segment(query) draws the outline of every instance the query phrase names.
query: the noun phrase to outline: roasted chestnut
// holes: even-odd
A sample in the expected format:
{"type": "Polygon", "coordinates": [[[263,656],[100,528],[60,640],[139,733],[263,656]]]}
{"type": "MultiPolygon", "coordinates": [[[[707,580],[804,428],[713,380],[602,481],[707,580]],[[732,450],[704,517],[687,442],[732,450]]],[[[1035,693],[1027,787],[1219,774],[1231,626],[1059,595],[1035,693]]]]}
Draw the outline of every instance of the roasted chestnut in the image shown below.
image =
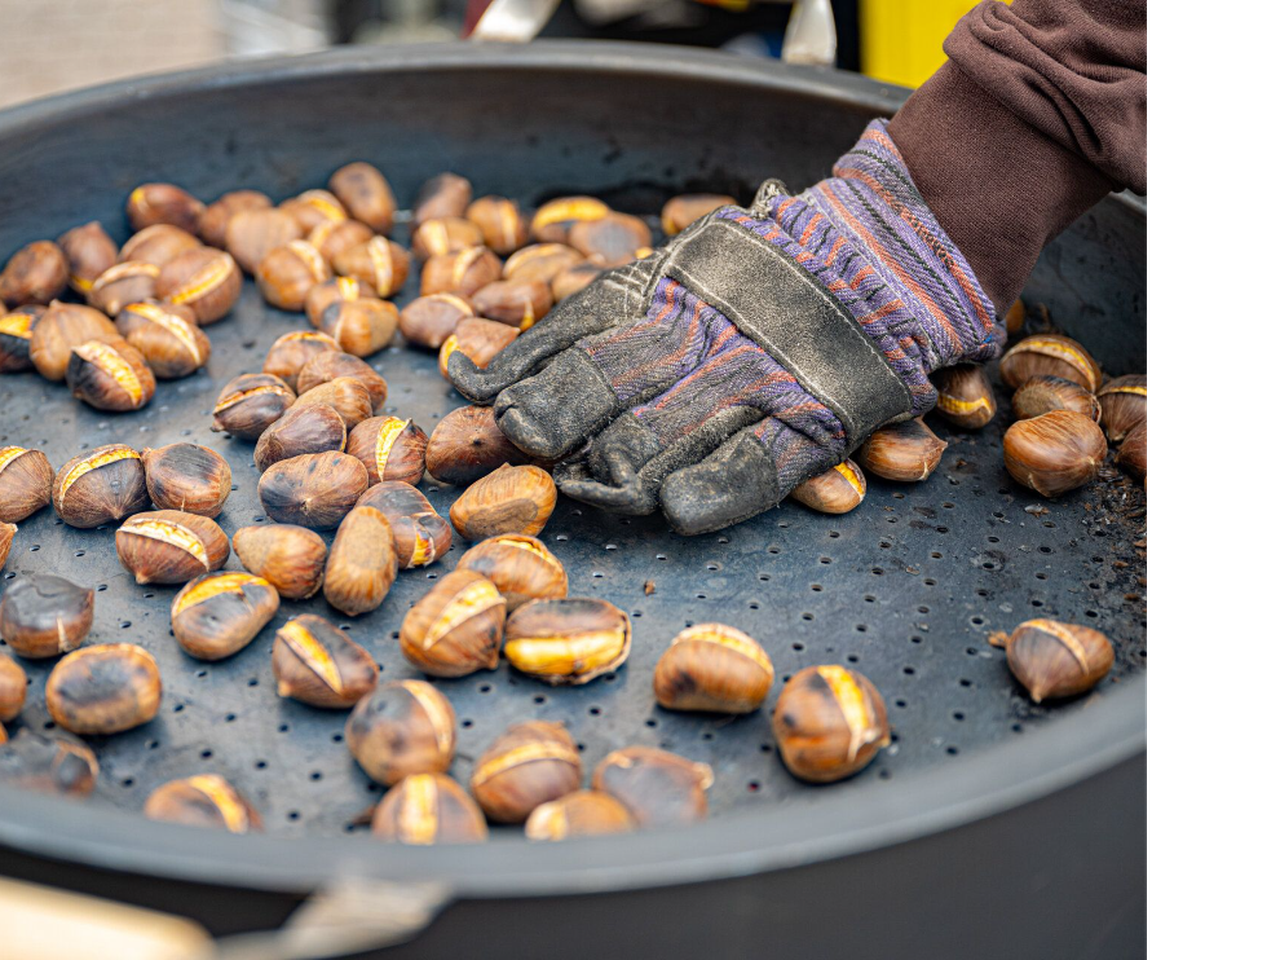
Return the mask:
{"type": "Polygon", "coordinates": [[[0,303],[0,374],[26,371],[35,368],[29,353],[33,328],[46,310],[43,305],[25,305],[10,312],[0,303]]]}
{"type": "Polygon", "coordinates": [[[680,632],[659,659],[654,671],[653,684],[655,697],[662,706],[674,710],[731,713],[750,713],[762,704],[773,682],[774,669],[770,659],[759,643],[745,633],[727,625],[716,623],[705,623],[692,626],[680,632]]]}
{"type": "Polygon", "coordinates": [[[305,454],[275,463],[263,473],[258,486],[259,497],[267,514],[279,523],[294,523],[317,529],[335,528],[350,511],[368,485],[367,470],[359,460],[344,453],[334,451],[314,454],[305,454]]]}
{"type": "Polygon", "coordinates": [[[540,206],[535,212],[531,222],[531,228],[534,236],[539,242],[567,244],[569,231],[576,223],[598,220],[612,212],[604,202],[590,196],[566,196],[549,201],[540,206]]]}
{"type": "Polygon", "coordinates": [[[176,823],[188,826],[221,829],[238,834],[261,830],[262,824],[259,814],[231,784],[219,775],[201,774],[168,782],[158,787],[148,796],[143,809],[144,815],[152,820],[176,823]]]}
{"type": "Polygon", "coordinates": [[[553,304],[552,296],[549,286],[542,281],[533,279],[495,281],[478,290],[471,298],[475,311],[483,317],[513,326],[522,331],[528,329],[549,312],[553,304]]]}
{"type": "Polygon", "coordinates": [[[529,219],[512,199],[487,195],[476,200],[468,206],[465,216],[479,228],[483,235],[485,244],[497,254],[505,256],[526,245],[529,241],[529,219]]]}
{"type": "Polygon", "coordinates": [[[32,331],[29,347],[31,361],[42,376],[49,380],[60,381],[65,379],[73,348],[90,341],[110,342],[123,340],[117,329],[105,315],[94,308],[54,301],[44,313],[32,331]]]}
{"type": "Polygon", "coordinates": [[[711,767],[663,750],[642,746],[632,746],[611,752],[594,769],[591,786],[618,799],[641,827],[650,827],[691,824],[705,818],[707,809],[706,790],[711,787],[714,777],[711,767]]]}
{"type": "Polygon", "coordinates": [[[704,194],[685,194],[673,197],[664,204],[661,213],[661,221],[664,233],[671,236],[681,232],[697,220],[713,211],[736,202],[734,198],[726,195],[704,194]]]}
{"type": "Polygon", "coordinates": [[[622,665],[630,652],[631,638],[630,619],[625,613],[606,601],[594,599],[533,600],[510,613],[506,623],[504,654],[515,669],[553,685],[583,684],[622,665]]]}
{"type": "Polygon", "coordinates": [[[301,394],[296,402],[298,406],[323,405],[328,406],[338,413],[349,431],[355,425],[372,416],[373,406],[370,395],[365,383],[353,376],[342,376],[330,381],[322,382],[301,394]]]}
{"type": "Polygon", "coordinates": [[[0,634],[15,654],[30,659],[39,659],[57,656],[79,648],[92,626],[94,610],[94,591],[53,575],[35,574],[11,581],[0,601],[0,634]]]}
{"type": "Polygon", "coordinates": [[[569,232],[567,242],[597,265],[607,268],[623,265],[648,254],[653,240],[652,233],[647,223],[639,217],[613,212],[596,220],[576,222],[569,232]]]}
{"type": "Polygon", "coordinates": [[[369,284],[380,298],[391,298],[402,288],[408,276],[409,266],[409,254],[404,248],[382,236],[376,236],[368,241],[345,248],[333,257],[334,271],[344,276],[357,278],[369,284]]]}
{"type": "Polygon", "coordinates": [[[506,600],[508,615],[530,600],[564,598],[567,594],[567,578],[562,564],[542,542],[532,537],[510,534],[490,538],[475,545],[464,553],[458,563],[458,569],[469,569],[491,580],[506,600]]]}
{"type": "Polygon", "coordinates": [[[516,339],[520,332],[518,328],[506,324],[477,317],[467,317],[460,320],[453,334],[449,336],[441,347],[438,359],[438,366],[442,375],[448,380],[448,359],[456,351],[467,357],[480,369],[486,368],[497,354],[516,339]]]}
{"type": "Polygon", "coordinates": [[[452,763],[457,742],[455,713],[447,698],[429,683],[419,680],[400,680],[380,687],[365,695],[351,712],[345,727],[345,739],[353,757],[370,778],[390,787],[409,776],[430,773],[444,773],[452,763]]]}
{"type": "Polygon", "coordinates": [[[317,354],[328,352],[341,352],[341,348],[331,336],[318,330],[300,330],[281,335],[270,347],[263,364],[263,372],[277,376],[296,392],[298,375],[302,367],[317,354]]]}
{"type": "Polygon", "coordinates": [[[465,676],[480,669],[495,669],[498,663],[506,608],[505,602],[495,586],[486,578],[469,570],[459,569],[447,574],[406,613],[400,629],[400,648],[406,659],[416,668],[429,675],[439,677],[465,676]]]}
{"type": "Polygon", "coordinates": [[[24,789],[84,798],[93,792],[99,768],[94,752],[76,737],[58,730],[39,734],[29,729],[21,729],[0,753],[0,782],[24,789]]]}
{"type": "Polygon", "coordinates": [[[231,491],[232,477],[230,467],[222,456],[207,447],[184,442],[170,444],[156,449],[146,448],[142,453],[147,489],[152,502],[161,510],[183,511],[207,517],[217,517],[231,491]]]}
{"type": "Polygon", "coordinates": [[[16,525],[12,523],[0,522],[0,570],[4,567],[11,550],[18,529],[16,525]]]}
{"type": "Polygon", "coordinates": [[[1005,433],[1003,444],[1006,468],[1015,480],[1046,497],[1055,497],[1088,483],[1095,478],[1105,458],[1107,450],[1106,439],[1098,425],[1088,416],[1068,410],[1055,410],[1032,419],[1016,421],[1005,433]]]}
{"type": "Polygon", "coordinates": [[[854,460],[848,459],[825,471],[804,481],[790,492],[790,497],[816,511],[831,514],[842,514],[852,511],[861,503],[866,494],[866,481],[862,471],[854,460]]]}
{"type": "Polygon", "coordinates": [[[549,286],[561,272],[584,261],[582,254],[563,243],[539,243],[516,252],[509,257],[503,267],[503,279],[514,281],[536,281],[549,286]]]}
{"type": "Polygon", "coordinates": [[[119,252],[115,243],[106,233],[100,222],[95,221],[73,228],[62,235],[57,242],[67,260],[70,286],[83,296],[88,294],[95,279],[103,272],[117,262],[119,252]]]}
{"type": "Polygon", "coordinates": [[[391,788],[375,809],[372,821],[372,834],[379,839],[414,844],[472,843],[486,841],[488,833],[483,814],[458,783],[443,774],[426,773],[406,777],[391,788]]]}
{"type": "Polygon", "coordinates": [[[141,647],[132,644],[115,643],[94,645],[74,651],[58,662],[50,673],[45,690],[46,705],[53,720],[62,728],[81,735],[111,734],[125,731],[149,722],[158,710],[162,689],[160,673],[152,655],[141,647]]]}
{"type": "Polygon", "coordinates": [[[189,582],[174,598],[170,610],[173,635],[180,646],[191,656],[205,660],[219,660],[230,656],[247,646],[269,622],[279,608],[280,597],[275,588],[264,577],[242,572],[219,572],[205,575],[189,582]]]}
{"type": "Polygon", "coordinates": [[[388,480],[402,480],[414,486],[422,479],[427,438],[425,433],[410,420],[392,416],[380,416],[363,421],[352,429],[346,445],[346,452],[362,461],[368,470],[370,486],[388,480]]]}
{"type": "Polygon", "coordinates": [[[430,349],[438,349],[454,331],[459,321],[465,317],[474,316],[474,312],[470,304],[463,298],[453,294],[434,294],[413,300],[400,311],[399,328],[406,340],[413,345],[430,349]]]}
{"type": "Polygon", "coordinates": [[[475,246],[466,249],[430,258],[421,269],[420,294],[424,296],[437,293],[452,293],[468,298],[482,287],[501,278],[501,261],[485,246],[475,246]]]}
{"type": "Polygon", "coordinates": [[[366,224],[378,233],[388,234],[393,226],[396,209],[396,201],[388,182],[377,168],[367,162],[357,161],[346,165],[334,172],[329,181],[329,189],[344,205],[350,216],[366,224]]]}
{"type": "Polygon", "coordinates": [[[1030,419],[1055,410],[1069,410],[1085,415],[1097,423],[1101,416],[1101,405],[1094,395],[1074,381],[1059,377],[1041,374],[1028,377],[1017,389],[1013,398],[1014,416],[1019,419],[1030,419]]]}
{"type": "Polygon", "coordinates": [[[535,466],[512,466],[504,464],[466,489],[450,508],[450,520],[459,533],[471,540],[479,540],[504,534],[521,534],[532,537],[537,536],[545,526],[555,507],[557,494],[555,482],[547,471],[535,466]]]}
{"type": "Polygon", "coordinates": [[[936,408],[939,414],[955,425],[965,429],[979,429],[987,424],[995,416],[996,406],[994,392],[983,367],[975,363],[963,363],[937,370],[931,377],[938,394],[936,408]]]}
{"type": "MultiPolygon", "coordinates": [[[[386,401],[388,390],[387,382],[364,360],[348,353],[337,353],[325,352],[312,357],[298,373],[298,394],[304,394],[322,383],[344,377],[355,377],[366,387],[373,411],[378,411],[386,401]]],[[[348,428],[355,424],[348,420],[348,428]]]]}
{"type": "Polygon", "coordinates": [[[1096,393],[1102,382],[1102,373],[1097,363],[1083,346],[1071,338],[1055,334],[1031,334],[1008,349],[1000,361],[1000,374],[1007,385],[1015,390],[1032,375],[1043,374],[1061,377],[1078,383],[1091,393],[1096,393]]]}
{"type": "MultiPolygon", "coordinates": [[[[307,242],[316,248],[332,269],[336,258],[349,249],[366,243],[376,236],[373,230],[357,220],[347,219],[340,221],[326,221],[313,228],[307,236],[307,242]]],[[[375,296],[373,288],[360,279],[359,285],[368,287],[368,296],[375,296]]],[[[347,279],[357,282],[355,277],[347,279]]]]}
{"type": "Polygon", "coordinates": [[[921,481],[927,478],[939,464],[947,443],[936,436],[921,419],[917,418],[883,427],[870,435],[857,452],[857,458],[863,468],[875,475],[885,479],[903,482],[921,481]]]}
{"type": "Polygon", "coordinates": [[[243,271],[251,274],[255,273],[262,259],[271,251],[291,241],[303,239],[306,234],[295,218],[285,211],[275,208],[251,208],[233,214],[225,228],[225,247],[243,271]]]}
{"type": "Polygon", "coordinates": [[[574,741],[559,723],[530,721],[512,725],[477,759],[470,782],[471,792],[489,819],[501,823],[523,823],[536,807],[569,794],[580,788],[583,774],[581,761],[574,741]]]}
{"type": "Polygon", "coordinates": [[[1108,440],[1114,443],[1122,442],[1128,433],[1146,419],[1147,401],[1146,374],[1129,374],[1108,381],[1097,393],[1101,408],[1101,418],[1108,440]]]}
{"type": "Polygon", "coordinates": [[[230,551],[228,538],[215,521],[207,517],[177,510],[161,510],[134,514],[120,526],[115,535],[117,552],[123,566],[133,573],[138,584],[156,583],[169,584],[184,583],[201,574],[220,569],[225,563],[230,551]]]}
{"type": "Polygon", "coordinates": [[[279,696],[295,699],[313,706],[338,709],[352,706],[377,686],[379,668],[367,651],[349,638],[347,634],[319,616],[304,614],[291,619],[277,631],[272,654],[272,667],[279,696]]]}
{"type": "Polygon", "coordinates": [[[1124,441],[1117,450],[1116,461],[1119,466],[1145,482],[1147,461],[1147,427],[1145,418],[1134,427],[1129,430],[1124,441]]]}
{"type": "Polygon", "coordinates": [[[126,204],[126,212],[132,229],[136,232],[154,224],[171,224],[192,233],[196,232],[206,206],[185,190],[175,185],[167,183],[145,183],[135,188],[129,195],[126,204]]]}
{"type": "Polygon", "coordinates": [[[476,406],[459,407],[441,419],[431,433],[425,453],[426,470],[432,479],[444,484],[471,484],[506,462],[515,465],[525,462],[526,456],[510,442],[497,426],[493,406],[476,406]]]}
{"type": "Polygon", "coordinates": [[[347,211],[340,200],[328,190],[312,189],[284,201],[279,205],[280,209],[294,217],[305,232],[309,232],[324,224],[345,222],[349,219],[347,211]]]}
{"type": "Polygon", "coordinates": [[[567,268],[557,275],[551,283],[554,300],[558,303],[564,300],[583,289],[596,279],[604,270],[597,265],[589,262],[585,262],[567,268]]]}
{"type": "Polygon", "coordinates": [[[256,439],[290,407],[297,398],[293,390],[280,378],[266,373],[247,373],[235,378],[222,389],[214,406],[212,430],[225,432],[242,439],[256,439]]]}
{"type": "Polygon", "coordinates": [[[100,410],[115,412],[124,412],[138,409],[150,402],[155,393],[156,379],[142,355],[136,348],[118,337],[109,342],[89,341],[72,348],[68,364],[66,378],[73,396],[100,410]]]}
{"type": "Polygon", "coordinates": [[[472,199],[472,186],[466,178],[450,172],[445,172],[430,178],[421,185],[412,212],[412,220],[415,225],[427,219],[447,217],[463,217],[472,199]]]}
{"type": "Polygon", "coordinates": [[[0,276],[0,303],[15,306],[30,304],[48,304],[64,291],[71,277],[67,258],[57,244],[45,239],[28,244],[11,257],[0,276]]]}
{"type": "Polygon", "coordinates": [[[303,527],[285,524],[270,524],[244,527],[236,532],[231,545],[246,569],[270,583],[282,597],[292,600],[306,599],[318,592],[322,583],[328,548],[319,535],[303,527]]]}
{"type": "Polygon", "coordinates": [[[540,805],[529,814],[525,824],[525,834],[528,839],[538,841],[560,841],[576,837],[593,836],[629,832],[637,829],[637,824],[625,806],[608,794],[593,790],[580,790],[540,805]]]}
{"type": "Polygon", "coordinates": [[[1010,336],[1020,333],[1024,327],[1026,316],[1026,308],[1025,303],[1019,296],[1009,308],[1004,318],[1007,331],[1010,336]]]}
{"type": "Polygon", "coordinates": [[[184,306],[147,301],[128,305],[119,314],[116,321],[117,327],[129,344],[139,351],[157,378],[173,379],[187,376],[204,366],[211,352],[211,345],[207,335],[196,325],[194,312],[184,306]]]}
{"type": "Polygon", "coordinates": [[[304,306],[307,317],[313,327],[319,329],[325,311],[334,303],[367,297],[371,298],[375,297],[374,289],[362,280],[350,277],[335,277],[329,280],[314,286],[307,295],[304,306]]]}
{"type": "Polygon", "coordinates": [[[73,458],[61,467],[54,481],[53,505],[56,512],[68,525],[79,528],[89,528],[118,521],[125,517],[146,509],[150,503],[141,456],[138,452],[123,444],[108,444],[73,458]]]}
{"type": "Polygon", "coordinates": [[[1108,638],[1096,629],[1045,619],[1034,619],[1020,624],[1007,638],[998,634],[997,644],[1005,647],[1008,665],[1018,682],[1025,687],[1034,702],[1077,695],[1094,687],[1113,668],[1114,650],[1108,638]]]}
{"type": "Polygon", "coordinates": [[[210,247],[200,247],[181,254],[164,265],[156,282],[155,293],[157,297],[170,303],[187,305],[194,311],[198,325],[205,325],[218,321],[227,315],[235,304],[240,294],[243,280],[240,269],[230,254],[210,247]]]}
{"type": "Polygon", "coordinates": [[[484,243],[484,236],[478,225],[463,217],[444,217],[424,220],[417,224],[412,234],[411,245],[414,255],[424,262],[431,257],[445,254],[484,243]]]}
{"type": "Polygon", "coordinates": [[[399,566],[404,569],[428,565],[449,550],[453,533],[447,522],[436,512],[422,492],[404,481],[389,480],[370,487],[358,500],[356,506],[370,506],[380,511],[391,522],[399,566]]]}
{"type": "Polygon", "coordinates": [[[890,730],[883,700],[874,685],[862,674],[837,665],[822,665],[803,668],[785,684],[774,710],[772,724],[780,755],[788,770],[799,779],[817,783],[831,782],[850,776],[868,765],[879,750],[890,743],[890,730]]]}
{"type": "Polygon", "coordinates": [[[262,472],[275,463],[305,454],[342,451],[346,446],[347,430],[343,418],[334,408],[325,403],[296,403],[259,436],[254,454],[255,465],[262,472]]]}
{"type": "Polygon", "coordinates": [[[330,550],[325,570],[323,588],[326,599],[331,605],[348,616],[355,616],[375,610],[386,597],[394,583],[399,568],[393,532],[389,520],[374,507],[365,506],[353,508],[341,522],[330,550]]]}
{"type": "Polygon", "coordinates": [[[148,263],[159,268],[183,253],[201,247],[201,242],[197,237],[178,227],[167,224],[155,224],[135,234],[121,247],[118,256],[120,263],[125,261],[148,263]]]}
{"type": "Polygon", "coordinates": [[[24,704],[28,682],[25,672],[6,654],[0,651],[0,723],[7,723],[17,717],[24,704]]]}
{"type": "Polygon", "coordinates": [[[15,523],[23,520],[48,504],[52,496],[54,473],[47,457],[43,452],[18,446],[0,446],[0,522],[15,523]]]}
{"type": "Polygon", "coordinates": [[[199,221],[198,234],[205,244],[225,250],[227,244],[227,228],[232,217],[243,210],[268,209],[272,206],[271,200],[264,194],[255,190],[236,190],[224,194],[215,201],[207,206],[199,221]]]}
{"type": "Polygon", "coordinates": [[[129,304],[144,301],[155,297],[161,269],[156,265],[139,261],[124,261],[106,269],[94,281],[86,297],[89,305],[114,318],[129,304]]]}
{"type": "Polygon", "coordinates": [[[255,275],[258,288],[268,303],[281,309],[291,311],[302,311],[308,294],[313,287],[331,278],[332,274],[328,264],[315,247],[303,240],[293,240],[267,253],[259,263],[255,275]]]}
{"type": "Polygon", "coordinates": [[[399,312],[393,303],[373,298],[362,298],[352,301],[342,301],[331,304],[322,314],[320,328],[332,337],[346,353],[358,357],[366,357],[378,352],[390,345],[399,324],[399,312]]]}

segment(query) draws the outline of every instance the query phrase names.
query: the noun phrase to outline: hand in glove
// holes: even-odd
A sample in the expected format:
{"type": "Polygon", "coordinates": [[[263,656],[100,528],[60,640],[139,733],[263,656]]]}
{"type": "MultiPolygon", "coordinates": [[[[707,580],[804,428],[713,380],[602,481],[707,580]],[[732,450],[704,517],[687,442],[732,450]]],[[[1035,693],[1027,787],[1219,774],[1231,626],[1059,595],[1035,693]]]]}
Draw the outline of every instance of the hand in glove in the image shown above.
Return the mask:
{"type": "Polygon", "coordinates": [[[1003,326],[965,261],[925,206],[881,121],[875,121],[831,177],[793,198],[775,180],[764,185],[750,210],[726,206],[695,223],[652,256],[603,275],[502,351],[484,371],[456,351],[449,360],[449,377],[462,394],[480,403],[493,402],[500,428],[518,447],[539,458],[560,460],[555,477],[563,494],[624,514],[648,514],[661,507],[676,532],[694,534],[721,529],[775,506],[795,485],[843,460],[876,428],[928,411],[937,397],[927,374],[951,363],[995,357],[1005,339],[1003,326]]]}

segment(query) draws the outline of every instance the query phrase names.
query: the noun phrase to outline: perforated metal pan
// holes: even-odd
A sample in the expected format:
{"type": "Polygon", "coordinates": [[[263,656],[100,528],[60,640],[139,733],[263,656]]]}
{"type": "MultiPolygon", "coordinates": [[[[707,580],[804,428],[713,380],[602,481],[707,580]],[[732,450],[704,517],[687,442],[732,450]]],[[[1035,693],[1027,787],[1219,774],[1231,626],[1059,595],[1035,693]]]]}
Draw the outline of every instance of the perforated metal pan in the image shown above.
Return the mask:
{"type": "MultiPolygon", "coordinates": [[[[479,848],[411,848],[377,843],[352,824],[381,793],[354,766],[341,739],[343,717],[275,697],[269,664],[270,632],[290,614],[309,611],[333,618],[376,655],[387,679],[412,676],[395,639],[404,611],[456,562],[459,546],[432,568],[404,573],[380,611],[347,621],[320,601],[287,605],[261,638],[230,661],[203,665],[182,655],[167,633],[171,588],[137,587],[116,560],[111,530],[74,531],[47,510],[22,524],[4,576],[52,571],[98,588],[94,641],[132,640],[157,655],[165,684],[161,716],[141,729],[93,742],[103,767],[95,797],[81,805],[0,788],[0,871],[191,915],[220,935],[275,927],[314,891],[382,882],[446,908],[396,956],[614,956],[1131,957],[1142,947],[1144,903],[1145,503],[1140,486],[1118,473],[1049,504],[1014,484],[1001,465],[1000,438],[1009,416],[1007,390],[997,422],[972,435],[930,420],[949,445],[937,474],[921,485],[873,484],[866,502],[846,517],[819,516],[792,502],[724,533],[682,540],[656,519],[617,518],[563,500],[543,537],[567,565],[572,594],[608,598],[632,615],[636,642],[625,667],[580,689],[550,689],[507,668],[441,684],[462,724],[454,775],[465,783],[474,757],[511,721],[562,719],[579,742],[588,769],[610,750],[633,742],[667,747],[715,767],[710,819],[699,827],[556,845],[531,845],[507,829],[479,848]],[[888,705],[894,742],[857,778],[819,789],[791,779],[777,760],[767,720],[781,681],[760,713],[731,720],[667,713],[653,704],[650,673],[664,645],[687,623],[729,621],[762,641],[783,677],[810,663],[849,663],[875,681],[888,705]],[[1039,615],[1100,627],[1117,644],[1116,668],[1092,695],[1053,707],[1032,705],[985,637],[1039,615]],[[263,811],[266,835],[238,838],[147,822],[139,812],[148,791],[165,780],[201,772],[223,772],[263,811]]],[[[870,118],[891,113],[905,94],[862,78],[683,50],[613,44],[545,43],[519,48],[472,46],[361,49],[230,66],[97,88],[0,113],[0,256],[94,218],[123,240],[123,197],[138,182],[169,179],[210,200],[229,188],[256,187],[279,199],[325,182],[332,169],[356,157],[376,162],[406,205],[421,179],[447,168],[528,203],[567,192],[597,194],[623,210],[651,215],[673,193],[706,188],[748,199],[759,180],[778,175],[797,188],[818,179],[870,118]]],[[[56,466],[84,449],[118,440],[142,448],[187,439],[211,445],[230,461],[237,486],[220,521],[227,532],[263,521],[250,446],[207,431],[219,385],[260,365],[268,344],[306,321],[265,307],[250,284],[230,319],[207,329],[215,348],[206,372],[160,386],[151,405],[135,415],[99,415],[35,374],[0,377],[0,441],[43,448],[56,466]]],[[[1047,249],[1026,293],[1115,374],[1145,370],[1145,208],[1132,198],[1110,197],[1047,249]]],[[[434,355],[395,346],[373,361],[392,386],[387,409],[430,428],[462,400],[438,377],[434,355]]],[[[33,687],[18,726],[46,726],[42,689],[49,665],[25,662],[33,687]]],[[[427,490],[442,514],[457,493],[427,490]]]]}

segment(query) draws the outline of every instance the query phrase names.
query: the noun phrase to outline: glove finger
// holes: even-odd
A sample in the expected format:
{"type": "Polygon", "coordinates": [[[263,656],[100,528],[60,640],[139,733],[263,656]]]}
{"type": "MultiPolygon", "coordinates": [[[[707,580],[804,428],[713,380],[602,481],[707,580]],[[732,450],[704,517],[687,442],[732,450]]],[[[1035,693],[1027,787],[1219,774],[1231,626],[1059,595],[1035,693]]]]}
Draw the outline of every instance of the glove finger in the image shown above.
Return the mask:
{"type": "Polygon", "coordinates": [[[558,354],[538,372],[503,389],[494,402],[496,424],[512,443],[526,453],[539,459],[556,460],[575,450],[622,409],[623,405],[595,362],[579,348],[571,348],[558,354]]]}
{"type": "Polygon", "coordinates": [[[689,536],[716,531],[750,518],[778,504],[799,482],[842,461],[843,448],[831,442],[820,442],[772,416],[739,431],[701,461],[674,472],[662,483],[659,496],[663,510],[675,532],[689,536]]]}

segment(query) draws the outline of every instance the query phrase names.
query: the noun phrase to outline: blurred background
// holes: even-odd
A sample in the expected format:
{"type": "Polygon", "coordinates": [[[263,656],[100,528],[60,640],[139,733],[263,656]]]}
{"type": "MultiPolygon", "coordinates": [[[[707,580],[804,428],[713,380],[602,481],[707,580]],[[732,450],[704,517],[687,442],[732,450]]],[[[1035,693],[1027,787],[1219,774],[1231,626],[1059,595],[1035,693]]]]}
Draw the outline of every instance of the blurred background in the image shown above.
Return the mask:
{"type": "MultiPolygon", "coordinates": [[[[229,58],[310,51],[336,44],[371,44],[453,40],[466,36],[488,4],[488,0],[0,0],[0,107],[67,90],[134,75],[205,65],[229,58]]],[[[720,48],[746,56],[778,56],[790,9],[782,0],[563,0],[541,35],[547,37],[591,37],[688,44],[720,48]]],[[[890,82],[917,86],[943,61],[942,40],[974,0],[832,0],[838,35],[837,65],[890,82]]]]}

